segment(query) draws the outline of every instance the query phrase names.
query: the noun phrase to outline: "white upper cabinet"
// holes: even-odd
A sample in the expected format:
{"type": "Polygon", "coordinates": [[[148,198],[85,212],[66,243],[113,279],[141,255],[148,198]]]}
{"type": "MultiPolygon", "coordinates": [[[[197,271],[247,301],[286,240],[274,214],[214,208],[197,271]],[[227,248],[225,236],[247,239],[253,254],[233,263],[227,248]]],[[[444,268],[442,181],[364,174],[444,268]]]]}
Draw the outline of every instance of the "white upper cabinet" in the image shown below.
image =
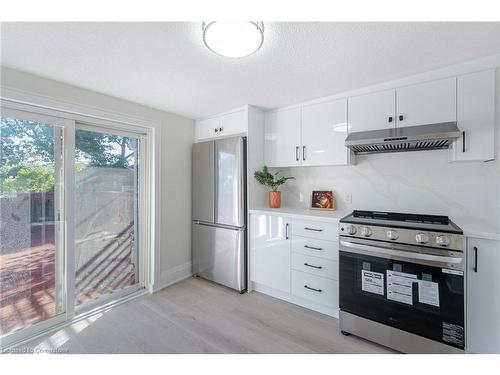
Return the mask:
{"type": "Polygon", "coordinates": [[[495,69],[483,71],[395,88],[347,98],[335,99],[315,104],[303,104],[295,108],[274,111],[265,113],[265,163],[272,167],[341,165],[350,164],[349,153],[345,147],[345,139],[348,133],[423,125],[447,122],[457,122],[458,127],[462,132],[460,139],[454,143],[451,157],[451,161],[473,160],[486,161],[494,158],[495,121],[495,73],[495,69]]]}
{"type": "Polygon", "coordinates": [[[489,240],[485,239],[468,238],[467,269],[466,273],[467,279],[467,318],[466,347],[468,352],[475,353],[500,353],[500,289],[498,286],[498,271],[500,268],[500,241],[489,240]]]}
{"type": "Polygon", "coordinates": [[[336,165],[347,164],[348,160],[348,150],[344,145],[347,134],[347,99],[343,99],[334,101],[304,106],[302,108],[302,166],[336,165]]]}
{"type": "Polygon", "coordinates": [[[265,148],[264,152],[265,156],[265,164],[271,167],[285,167],[301,165],[302,154],[301,141],[301,108],[292,108],[294,109],[283,110],[275,112],[269,112],[265,114],[265,148]]]}
{"type": "Polygon", "coordinates": [[[397,127],[401,127],[421,125],[436,123],[456,121],[456,77],[449,78],[398,88],[396,91],[396,97],[397,109],[396,113],[397,119],[397,127]]]}
{"type": "Polygon", "coordinates": [[[247,133],[248,125],[248,110],[240,110],[234,112],[206,119],[198,120],[196,121],[195,130],[195,137],[196,141],[200,141],[210,139],[231,136],[245,134],[247,133]]]}
{"type": "Polygon", "coordinates": [[[228,135],[243,134],[247,132],[248,116],[248,111],[239,111],[221,116],[221,129],[220,133],[223,137],[223,135],[228,135]]]}
{"type": "Polygon", "coordinates": [[[453,145],[453,160],[457,161],[468,160],[475,160],[482,161],[494,159],[494,137],[495,115],[495,72],[493,69],[464,75],[457,77],[457,124],[461,132],[461,136],[457,142],[453,145]]]}
{"type": "Polygon", "coordinates": [[[353,132],[391,128],[395,127],[395,90],[393,89],[348,98],[349,105],[348,110],[349,132],[353,132]]]}
{"type": "Polygon", "coordinates": [[[195,139],[198,140],[213,138],[218,134],[218,130],[220,127],[220,118],[216,117],[217,118],[212,118],[200,120],[196,120],[195,131],[195,139]]]}

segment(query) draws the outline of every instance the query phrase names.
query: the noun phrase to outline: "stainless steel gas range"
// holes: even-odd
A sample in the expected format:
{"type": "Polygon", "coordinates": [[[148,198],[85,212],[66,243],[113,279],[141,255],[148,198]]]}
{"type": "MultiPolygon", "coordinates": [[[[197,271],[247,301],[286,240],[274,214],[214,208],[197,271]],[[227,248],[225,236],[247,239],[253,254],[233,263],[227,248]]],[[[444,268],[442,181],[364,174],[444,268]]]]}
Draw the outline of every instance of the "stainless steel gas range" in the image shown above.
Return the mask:
{"type": "Polygon", "coordinates": [[[462,353],[465,346],[465,296],[464,292],[465,242],[462,230],[445,216],[366,211],[356,211],[340,220],[340,252],[339,256],[340,280],[340,326],[343,334],[353,334],[406,353],[462,353]]]}

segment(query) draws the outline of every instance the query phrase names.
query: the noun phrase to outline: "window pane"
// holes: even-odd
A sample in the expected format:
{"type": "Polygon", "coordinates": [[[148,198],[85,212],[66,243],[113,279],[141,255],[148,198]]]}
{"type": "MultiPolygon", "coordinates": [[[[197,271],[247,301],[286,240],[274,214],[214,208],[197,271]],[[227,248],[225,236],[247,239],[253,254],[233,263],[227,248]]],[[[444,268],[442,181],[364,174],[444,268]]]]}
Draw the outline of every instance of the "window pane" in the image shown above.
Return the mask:
{"type": "Polygon", "coordinates": [[[76,201],[75,211],[76,223],[75,231],[76,245],[76,273],[75,288],[77,305],[138,283],[137,230],[137,202],[138,142],[137,138],[77,129],[75,142],[76,172],[76,187],[75,191],[76,201]]]}
{"type": "Polygon", "coordinates": [[[47,319],[63,311],[62,294],[56,287],[61,279],[58,265],[61,261],[60,237],[59,228],[56,219],[59,206],[59,193],[61,185],[61,158],[55,155],[61,155],[61,129],[53,125],[7,117],[1,117],[0,128],[0,321],[0,336],[47,319]]]}

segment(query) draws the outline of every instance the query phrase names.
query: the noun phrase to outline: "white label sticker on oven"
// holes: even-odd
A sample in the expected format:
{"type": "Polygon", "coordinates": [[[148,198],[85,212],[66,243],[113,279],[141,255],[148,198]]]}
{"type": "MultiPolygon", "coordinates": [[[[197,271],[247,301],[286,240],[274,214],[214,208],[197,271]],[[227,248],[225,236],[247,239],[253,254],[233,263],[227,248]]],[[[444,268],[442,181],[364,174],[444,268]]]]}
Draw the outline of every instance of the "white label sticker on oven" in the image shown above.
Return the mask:
{"type": "Polygon", "coordinates": [[[381,295],[384,295],[384,274],[370,271],[366,270],[361,270],[362,288],[363,291],[381,295]]]}
{"type": "Polygon", "coordinates": [[[439,287],[438,283],[433,282],[429,281],[419,280],[418,287],[419,302],[422,303],[431,305],[439,307],[439,287]]]}
{"type": "Polygon", "coordinates": [[[450,274],[463,276],[464,275],[463,271],[448,269],[442,268],[442,273],[445,273],[450,274]]]}
{"type": "Polygon", "coordinates": [[[387,299],[411,305],[413,304],[413,300],[412,285],[414,282],[418,282],[417,276],[412,274],[387,270],[387,299]]]}

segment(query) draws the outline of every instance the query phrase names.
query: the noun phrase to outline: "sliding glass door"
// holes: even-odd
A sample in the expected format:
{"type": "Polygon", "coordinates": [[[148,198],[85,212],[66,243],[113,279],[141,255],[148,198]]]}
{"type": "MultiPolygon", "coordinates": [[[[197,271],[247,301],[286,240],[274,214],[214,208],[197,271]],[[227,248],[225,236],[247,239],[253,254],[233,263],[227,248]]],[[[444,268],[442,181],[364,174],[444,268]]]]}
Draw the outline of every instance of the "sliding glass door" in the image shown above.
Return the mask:
{"type": "Polygon", "coordinates": [[[77,124],[75,141],[75,238],[76,242],[75,253],[75,301],[77,305],[86,304],[105,299],[111,294],[124,290],[129,290],[139,285],[138,224],[139,168],[139,136],[85,126],[77,124]]]}
{"type": "Polygon", "coordinates": [[[145,287],[148,253],[148,196],[146,134],[141,132],[117,130],[117,126],[109,127],[79,123],[73,120],[1,107],[0,142],[0,347],[23,340],[84,313],[112,302],[145,287]]]}
{"type": "Polygon", "coordinates": [[[65,308],[64,251],[64,226],[59,224],[64,211],[64,178],[63,157],[65,121],[61,119],[17,111],[2,110],[0,130],[0,337],[34,326],[44,327],[64,319],[65,308]]]}

